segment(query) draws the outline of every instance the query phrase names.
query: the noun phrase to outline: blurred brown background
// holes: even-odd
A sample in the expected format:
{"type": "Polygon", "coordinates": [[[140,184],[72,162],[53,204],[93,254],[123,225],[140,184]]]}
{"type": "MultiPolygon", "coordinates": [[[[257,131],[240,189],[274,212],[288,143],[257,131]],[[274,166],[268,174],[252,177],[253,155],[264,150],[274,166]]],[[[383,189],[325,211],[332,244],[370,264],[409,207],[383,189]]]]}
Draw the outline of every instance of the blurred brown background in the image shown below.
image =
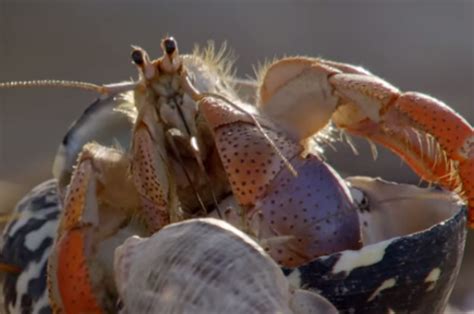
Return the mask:
{"type": "MultiPolygon", "coordinates": [[[[156,56],[160,54],[159,41],[167,34],[177,37],[181,52],[189,52],[195,43],[204,44],[209,38],[219,43],[226,41],[239,58],[236,65],[240,76],[253,75],[252,66],[276,56],[297,54],[322,57],[362,65],[402,89],[427,93],[446,102],[466,117],[469,122],[474,123],[474,1],[273,1],[66,1],[18,1],[0,0],[0,81],[41,79],[46,78],[81,80],[99,83],[117,82],[135,75],[135,71],[129,60],[130,44],[140,45],[156,56]]],[[[93,99],[94,95],[82,91],[39,89],[19,90],[0,90],[0,209],[5,210],[25,191],[50,175],[51,164],[59,142],[68,126],[93,99]]],[[[347,173],[379,176],[398,181],[418,183],[418,179],[398,158],[380,149],[378,161],[372,161],[368,144],[362,141],[357,145],[362,155],[356,158],[346,146],[338,145],[338,152],[328,152],[328,159],[336,168],[347,173]]],[[[474,282],[472,275],[466,283],[474,282]]],[[[474,310],[474,299],[470,303],[474,310]]]]}

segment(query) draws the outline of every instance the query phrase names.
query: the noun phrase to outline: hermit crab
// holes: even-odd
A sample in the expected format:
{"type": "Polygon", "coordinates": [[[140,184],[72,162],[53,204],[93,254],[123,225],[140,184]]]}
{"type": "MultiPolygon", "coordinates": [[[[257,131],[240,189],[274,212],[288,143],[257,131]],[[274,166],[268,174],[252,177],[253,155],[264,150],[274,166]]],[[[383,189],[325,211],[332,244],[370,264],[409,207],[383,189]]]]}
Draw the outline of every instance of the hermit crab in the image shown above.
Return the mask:
{"type": "MultiPolygon", "coordinates": [[[[372,231],[364,231],[363,196],[358,202],[356,191],[369,196],[375,187],[364,189],[359,181],[347,183],[318,154],[318,136],[334,126],[344,131],[385,145],[403,158],[423,178],[455,192],[467,202],[469,224],[474,224],[473,206],[474,132],[469,123],[441,102],[419,93],[404,93],[359,67],[325,60],[299,57],[279,60],[265,68],[255,85],[233,81],[227,64],[209,50],[191,55],[180,55],[174,38],[162,40],[163,57],[152,61],[143,49],[134,46],[131,56],[140,73],[137,81],[100,86],[86,83],[49,81],[4,83],[0,87],[42,86],[55,85],[94,89],[102,95],[67,134],[54,165],[58,188],[55,201],[62,212],[52,246],[42,259],[42,268],[48,259],[47,273],[50,305],[53,311],[66,313],[116,311],[119,307],[113,264],[113,251],[131,235],[150,236],[168,225],[189,219],[211,215],[229,221],[252,237],[282,268],[299,270],[317,264],[322,257],[346,250],[356,250],[369,243],[371,238],[381,241],[404,233],[374,237],[372,231]],[[130,139],[129,149],[99,145],[93,139],[123,137],[130,139]],[[255,90],[257,104],[246,104],[238,90],[255,90]],[[119,133],[108,134],[107,121],[123,123],[119,133]]],[[[458,270],[464,236],[464,219],[461,214],[452,218],[457,222],[450,238],[457,246],[454,263],[445,282],[452,282],[458,270]]],[[[443,196],[445,206],[453,209],[433,223],[446,220],[459,209],[456,200],[443,196]]],[[[5,233],[5,244],[18,229],[13,221],[5,233]]],[[[297,284],[305,281],[292,271],[288,271],[289,276],[298,277],[297,284]]],[[[6,245],[3,250],[5,263],[16,263],[7,259],[6,245]]],[[[436,199],[438,193],[430,192],[427,199],[436,199]]],[[[44,191],[51,191],[52,182],[44,191]]],[[[350,310],[350,305],[338,309],[350,310]]]]}

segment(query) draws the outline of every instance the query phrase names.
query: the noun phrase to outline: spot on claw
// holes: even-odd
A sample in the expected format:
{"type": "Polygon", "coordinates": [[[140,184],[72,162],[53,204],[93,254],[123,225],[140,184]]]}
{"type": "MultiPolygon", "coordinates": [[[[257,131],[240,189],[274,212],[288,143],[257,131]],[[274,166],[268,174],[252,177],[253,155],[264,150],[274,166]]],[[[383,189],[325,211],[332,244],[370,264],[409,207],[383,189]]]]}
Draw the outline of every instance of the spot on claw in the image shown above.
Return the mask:
{"type": "Polygon", "coordinates": [[[465,140],[463,145],[460,148],[459,154],[463,157],[467,159],[472,158],[474,159],[474,135],[472,135],[465,140]]]}

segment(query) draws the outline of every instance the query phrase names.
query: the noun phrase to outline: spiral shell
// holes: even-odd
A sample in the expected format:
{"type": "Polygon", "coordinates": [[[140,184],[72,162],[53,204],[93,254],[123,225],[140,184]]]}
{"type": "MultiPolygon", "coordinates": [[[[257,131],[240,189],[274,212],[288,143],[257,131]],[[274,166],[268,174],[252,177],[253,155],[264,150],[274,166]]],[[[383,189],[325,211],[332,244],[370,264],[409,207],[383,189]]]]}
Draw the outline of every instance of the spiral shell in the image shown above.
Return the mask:
{"type": "Polygon", "coordinates": [[[223,221],[208,218],[206,219],[195,219],[180,223],[169,225],[148,239],[141,239],[137,237],[130,238],[115,252],[115,266],[116,280],[123,307],[122,313],[287,313],[336,313],[336,309],[328,301],[312,292],[299,289],[291,289],[281,270],[271,258],[252,240],[240,231],[223,221]]]}
{"type": "Polygon", "coordinates": [[[116,278],[118,289],[124,303],[123,313],[152,313],[156,311],[160,313],[289,313],[289,301],[288,284],[281,271],[252,240],[242,233],[220,221],[199,219],[168,226],[148,239],[130,238],[116,251],[115,264],[116,278]]]}

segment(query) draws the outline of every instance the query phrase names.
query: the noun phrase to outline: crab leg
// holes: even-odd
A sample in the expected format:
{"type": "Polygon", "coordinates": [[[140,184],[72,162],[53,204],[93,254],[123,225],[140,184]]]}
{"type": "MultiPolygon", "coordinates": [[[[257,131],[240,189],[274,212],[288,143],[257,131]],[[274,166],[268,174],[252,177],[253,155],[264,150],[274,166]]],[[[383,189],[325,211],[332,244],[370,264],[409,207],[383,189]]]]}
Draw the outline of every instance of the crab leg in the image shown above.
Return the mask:
{"type": "Polygon", "coordinates": [[[58,313],[64,312],[69,313],[101,313],[101,306],[94,293],[86,258],[91,252],[92,248],[91,237],[92,229],[98,225],[97,201],[95,195],[95,179],[91,160],[87,153],[83,153],[80,158],[66,197],[64,212],[58,231],[58,236],[52,253],[49,259],[48,272],[48,288],[53,312],[58,313]],[[83,215],[86,211],[89,215],[83,215]]]}
{"type": "Polygon", "coordinates": [[[104,269],[104,261],[100,261],[94,258],[99,250],[99,244],[117,232],[139,209],[139,197],[134,185],[128,180],[129,160],[123,153],[117,150],[91,143],[84,146],[65,198],[63,214],[58,227],[57,237],[48,264],[48,285],[52,307],[55,313],[101,313],[103,307],[112,307],[115,305],[103,304],[105,290],[114,288],[106,287],[107,273],[108,269],[104,269]]]}
{"type": "Polygon", "coordinates": [[[402,157],[412,168],[418,174],[427,181],[436,182],[449,189],[458,193],[467,200],[469,211],[468,219],[470,226],[474,228],[474,128],[456,112],[440,101],[423,94],[411,92],[404,93],[381,79],[358,67],[329,61],[305,58],[288,58],[274,64],[268,68],[261,82],[260,91],[260,108],[302,141],[324,128],[331,119],[337,126],[352,134],[362,136],[387,147],[402,157]],[[294,116],[302,116],[304,123],[297,122],[294,116]]]}
{"type": "Polygon", "coordinates": [[[134,129],[132,147],[132,161],[131,172],[133,180],[137,190],[140,195],[142,206],[148,227],[152,232],[157,231],[170,222],[170,216],[176,215],[177,211],[176,194],[174,185],[172,181],[172,175],[169,174],[169,168],[166,162],[166,156],[164,130],[155,122],[158,121],[155,109],[145,103],[134,129]]]}

